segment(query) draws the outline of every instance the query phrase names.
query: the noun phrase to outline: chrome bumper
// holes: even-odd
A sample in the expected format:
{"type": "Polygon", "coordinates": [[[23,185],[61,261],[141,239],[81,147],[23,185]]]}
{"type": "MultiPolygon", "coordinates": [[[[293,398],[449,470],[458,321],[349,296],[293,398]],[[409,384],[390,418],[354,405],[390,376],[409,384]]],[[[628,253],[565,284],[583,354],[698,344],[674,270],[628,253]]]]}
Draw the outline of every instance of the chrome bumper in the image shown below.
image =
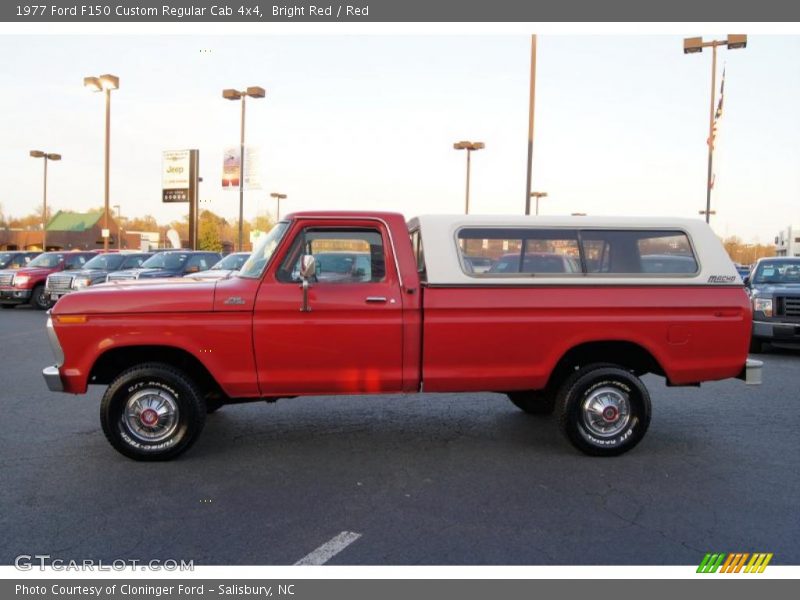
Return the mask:
{"type": "Polygon", "coordinates": [[[59,367],[55,366],[50,366],[43,369],[42,373],[49,390],[53,392],[63,392],[63,384],[60,377],[59,367]]]}
{"type": "Polygon", "coordinates": [[[742,380],[748,385],[762,385],[762,371],[763,361],[747,358],[745,367],[739,375],[738,379],[742,380]]]}
{"type": "Polygon", "coordinates": [[[43,369],[42,374],[50,391],[59,392],[63,392],[63,383],[60,376],[59,368],[64,362],[64,355],[52,322],[52,317],[48,316],[46,328],[49,340],[56,362],[54,366],[47,367],[43,369]]]}

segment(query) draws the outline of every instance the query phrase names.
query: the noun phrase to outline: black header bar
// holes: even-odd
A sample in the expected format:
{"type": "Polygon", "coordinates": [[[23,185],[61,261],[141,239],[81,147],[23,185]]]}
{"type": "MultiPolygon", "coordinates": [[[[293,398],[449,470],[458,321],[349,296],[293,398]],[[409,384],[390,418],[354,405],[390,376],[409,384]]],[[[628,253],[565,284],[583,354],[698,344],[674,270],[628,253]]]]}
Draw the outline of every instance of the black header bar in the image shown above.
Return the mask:
{"type": "Polygon", "coordinates": [[[352,0],[347,3],[322,0],[313,3],[302,0],[291,2],[266,2],[254,0],[92,0],[88,2],[77,0],[4,0],[0,5],[0,22],[245,22],[256,23],[283,22],[596,22],[775,22],[800,21],[800,3],[781,0],[634,0],[352,0]]]}

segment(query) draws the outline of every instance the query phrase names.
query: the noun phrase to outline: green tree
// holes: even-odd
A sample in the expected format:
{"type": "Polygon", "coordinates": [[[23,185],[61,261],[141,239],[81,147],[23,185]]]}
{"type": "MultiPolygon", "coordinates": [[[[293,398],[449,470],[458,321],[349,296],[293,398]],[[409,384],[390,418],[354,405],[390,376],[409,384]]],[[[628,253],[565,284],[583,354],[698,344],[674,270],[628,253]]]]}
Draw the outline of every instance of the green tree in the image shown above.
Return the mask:
{"type": "Polygon", "coordinates": [[[223,226],[227,224],[223,218],[215,214],[209,210],[205,210],[201,212],[197,222],[197,245],[202,250],[209,250],[212,252],[220,252],[222,249],[222,243],[221,230],[223,226]]]}

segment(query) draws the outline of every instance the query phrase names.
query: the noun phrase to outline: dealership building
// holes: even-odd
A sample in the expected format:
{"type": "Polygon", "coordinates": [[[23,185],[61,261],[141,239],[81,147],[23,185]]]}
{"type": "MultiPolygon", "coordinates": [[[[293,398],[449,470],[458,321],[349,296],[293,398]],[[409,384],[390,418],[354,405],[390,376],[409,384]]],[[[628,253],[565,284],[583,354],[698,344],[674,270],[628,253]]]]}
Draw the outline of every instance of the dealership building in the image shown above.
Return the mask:
{"type": "MultiPolygon", "coordinates": [[[[77,213],[60,211],[53,216],[46,226],[47,234],[46,238],[47,250],[91,250],[103,248],[103,210],[84,213],[77,213]]],[[[125,249],[148,249],[157,247],[159,242],[159,232],[121,231],[117,221],[109,214],[109,247],[125,249]]],[[[43,233],[40,229],[0,228],[0,250],[42,250],[43,233]]]]}
{"type": "Polygon", "coordinates": [[[781,256],[800,257],[800,226],[794,224],[779,232],[775,239],[776,251],[776,256],[781,256]]]}

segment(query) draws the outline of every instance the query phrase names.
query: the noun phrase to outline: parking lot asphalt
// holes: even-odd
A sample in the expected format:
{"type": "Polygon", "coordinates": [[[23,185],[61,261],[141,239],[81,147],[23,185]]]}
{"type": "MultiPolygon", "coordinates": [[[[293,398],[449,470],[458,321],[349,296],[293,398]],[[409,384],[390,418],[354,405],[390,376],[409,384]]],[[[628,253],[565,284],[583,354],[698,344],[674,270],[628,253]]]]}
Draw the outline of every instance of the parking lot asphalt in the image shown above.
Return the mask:
{"type": "Polygon", "coordinates": [[[23,307],[0,313],[0,564],[11,564],[19,554],[45,554],[69,560],[161,559],[192,560],[198,565],[291,565],[344,531],[361,535],[329,560],[329,564],[382,565],[470,564],[610,564],[655,565],[698,564],[706,552],[773,552],[773,564],[800,564],[800,426],[800,352],[776,351],[765,354],[764,385],[750,388],[737,380],[704,384],[702,388],[667,388],[659,377],[647,377],[655,408],[649,433],[636,449],[618,458],[591,458],[576,452],[558,432],[554,419],[525,415],[499,394],[398,395],[373,397],[318,397],[229,406],[210,416],[200,440],[185,456],[168,463],[138,463],[122,457],[107,444],[99,425],[100,387],[81,397],[48,392],[39,373],[53,361],[44,330],[46,315],[23,307]]]}

